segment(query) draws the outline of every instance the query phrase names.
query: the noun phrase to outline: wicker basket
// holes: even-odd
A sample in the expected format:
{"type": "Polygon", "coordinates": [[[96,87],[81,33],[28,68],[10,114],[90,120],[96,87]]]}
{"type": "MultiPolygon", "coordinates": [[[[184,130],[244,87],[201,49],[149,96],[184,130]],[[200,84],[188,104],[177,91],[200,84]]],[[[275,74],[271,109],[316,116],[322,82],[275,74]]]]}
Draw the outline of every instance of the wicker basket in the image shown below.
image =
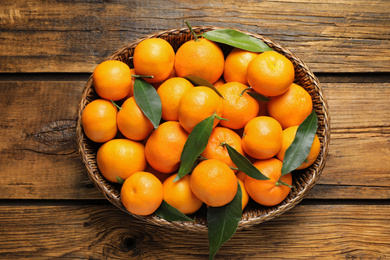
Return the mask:
{"type": "MultiPolygon", "coordinates": [[[[315,163],[309,168],[293,174],[293,186],[287,198],[281,203],[272,207],[265,207],[252,202],[248,204],[243,213],[238,229],[242,229],[271,219],[292,208],[301,201],[308,192],[315,184],[319,178],[325,164],[329,148],[330,128],[330,124],[327,104],[325,100],[318,80],[306,65],[301,60],[288,50],[277,43],[263,36],[243,31],[240,31],[263,41],[276,51],[282,54],[292,61],[295,69],[295,83],[306,89],[312,97],[314,108],[318,116],[319,121],[317,134],[321,143],[321,151],[315,163]]],[[[195,222],[169,222],[154,215],[144,217],[132,214],[127,211],[121,203],[120,194],[120,185],[111,183],[104,179],[97,166],[96,155],[99,145],[89,140],[85,135],[82,129],[81,122],[81,115],[84,108],[87,104],[98,97],[94,90],[91,76],[85,86],[81,98],[78,108],[77,131],[77,141],[80,154],[85,165],[90,178],[109,201],[120,209],[135,217],[156,225],[178,229],[196,231],[206,231],[207,227],[205,210],[201,210],[191,216],[195,219],[195,222]]],[[[145,39],[157,37],[167,40],[173,47],[175,51],[186,41],[193,39],[192,35],[188,28],[179,28],[160,32],[142,37],[130,43],[113,53],[107,60],[120,60],[132,67],[132,61],[128,57],[132,57],[134,49],[138,43],[145,39]]],[[[222,29],[217,27],[193,27],[196,34],[215,29],[222,29]]]]}

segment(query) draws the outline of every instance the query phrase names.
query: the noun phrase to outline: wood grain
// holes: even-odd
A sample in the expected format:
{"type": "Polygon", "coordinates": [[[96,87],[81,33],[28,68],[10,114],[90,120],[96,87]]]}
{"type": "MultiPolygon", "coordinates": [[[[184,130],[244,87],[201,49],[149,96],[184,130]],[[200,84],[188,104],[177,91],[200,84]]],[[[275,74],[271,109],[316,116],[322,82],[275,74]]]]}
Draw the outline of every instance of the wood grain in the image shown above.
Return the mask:
{"type": "Polygon", "coordinates": [[[190,1],[186,0],[162,1],[122,0],[113,2],[99,1],[45,1],[41,0],[32,2],[7,0],[3,0],[0,5],[0,60],[0,72],[91,72],[98,63],[125,44],[144,35],[163,30],[185,26],[183,20],[189,20],[193,26],[215,26],[235,28],[265,35],[280,43],[291,50],[308,64],[314,72],[390,72],[390,43],[388,37],[390,33],[390,2],[385,0],[373,1],[353,0],[355,1],[342,0],[320,1],[316,2],[305,0],[258,1],[242,2],[231,0],[205,1],[190,1]]]}
{"type": "MultiPolygon", "coordinates": [[[[28,257],[30,259],[206,259],[208,252],[207,233],[199,233],[185,232],[153,226],[131,217],[110,205],[15,205],[11,206],[0,205],[0,259],[19,259],[28,257]]],[[[270,221],[236,233],[220,250],[216,259],[302,259],[387,259],[390,255],[390,205],[299,205],[290,211],[270,221]]]]}
{"type": "MultiPolygon", "coordinates": [[[[85,82],[75,81],[2,81],[0,85],[0,127],[2,131],[0,138],[0,177],[0,199],[102,199],[103,197],[89,180],[76,148],[75,135],[76,108],[85,82]]],[[[377,84],[369,83],[360,84],[348,83],[327,83],[322,86],[329,103],[332,129],[329,158],[318,184],[306,198],[325,199],[349,198],[354,199],[390,199],[390,194],[390,152],[389,148],[390,132],[389,102],[390,92],[390,83],[377,84]]]]}
{"type": "Polygon", "coordinates": [[[25,81],[21,82],[0,82],[0,128],[2,132],[0,139],[0,159],[2,182],[0,190],[1,198],[29,198],[33,199],[68,198],[80,198],[91,196],[101,196],[86,176],[85,169],[77,152],[75,134],[75,126],[76,109],[83,86],[81,82],[59,82],[48,81],[42,82],[25,81]]]}

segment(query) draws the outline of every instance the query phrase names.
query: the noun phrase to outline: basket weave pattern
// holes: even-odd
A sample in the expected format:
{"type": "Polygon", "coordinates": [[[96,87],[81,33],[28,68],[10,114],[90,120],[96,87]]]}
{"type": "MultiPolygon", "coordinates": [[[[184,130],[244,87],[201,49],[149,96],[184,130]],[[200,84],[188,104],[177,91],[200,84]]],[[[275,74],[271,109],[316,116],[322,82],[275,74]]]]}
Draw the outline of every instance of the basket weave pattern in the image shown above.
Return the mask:
{"type": "MultiPolygon", "coordinates": [[[[244,31],[240,31],[246,34],[262,40],[274,50],[282,54],[293,62],[295,70],[295,83],[306,89],[312,97],[314,109],[318,117],[318,127],[317,134],[320,140],[321,146],[321,151],[316,161],[313,165],[306,169],[293,174],[293,186],[287,198],[281,203],[272,207],[266,207],[253,203],[249,203],[243,213],[238,229],[242,229],[271,219],[292,208],[301,201],[318,180],[325,164],[329,149],[330,127],[330,119],[328,113],[328,107],[322,92],[319,81],[305,64],[297,57],[287,49],[281,46],[277,43],[266,37],[244,31]]],[[[82,159],[86,167],[89,178],[93,181],[96,186],[105,196],[109,201],[120,209],[135,217],[155,225],[166,226],[177,229],[197,231],[206,231],[207,227],[205,213],[199,212],[191,216],[195,219],[195,222],[169,222],[154,215],[143,217],[128,212],[124,207],[120,199],[120,185],[108,182],[101,174],[97,166],[96,155],[98,149],[100,145],[89,140],[84,134],[81,123],[81,114],[86,105],[93,100],[99,98],[93,87],[93,81],[91,76],[85,86],[78,107],[78,114],[76,131],[78,148],[82,159]]],[[[128,44],[115,52],[105,60],[119,60],[127,64],[132,68],[132,61],[128,58],[133,56],[134,49],[138,43],[145,39],[152,38],[162,38],[168,41],[173,47],[175,51],[186,41],[193,39],[193,36],[188,28],[178,28],[164,31],[142,37],[128,44]]],[[[198,34],[221,27],[193,27],[194,31],[198,34]]]]}

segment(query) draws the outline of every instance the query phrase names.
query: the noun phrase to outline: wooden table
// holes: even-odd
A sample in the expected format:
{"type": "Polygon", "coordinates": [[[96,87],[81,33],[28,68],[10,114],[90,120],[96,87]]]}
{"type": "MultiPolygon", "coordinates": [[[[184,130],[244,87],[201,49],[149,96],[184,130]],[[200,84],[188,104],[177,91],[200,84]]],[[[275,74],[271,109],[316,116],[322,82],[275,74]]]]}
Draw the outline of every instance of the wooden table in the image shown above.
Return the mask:
{"type": "Polygon", "coordinates": [[[194,26],[204,25],[236,28],[265,35],[287,47],[304,61],[319,78],[329,105],[332,132],[329,157],[319,182],[302,202],[290,211],[270,221],[239,232],[218,252],[217,259],[251,259],[266,258],[311,259],[316,258],[335,259],[390,259],[390,2],[386,0],[372,1],[310,1],[306,0],[286,1],[160,1],[154,0],[82,1],[40,1],[2,0],[0,6],[0,259],[206,259],[208,254],[207,233],[186,233],[146,224],[122,212],[108,202],[89,180],[76,148],[75,131],[76,109],[83,87],[95,66],[117,49],[136,38],[165,29],[183,27],[185,18],[194,26]]]}

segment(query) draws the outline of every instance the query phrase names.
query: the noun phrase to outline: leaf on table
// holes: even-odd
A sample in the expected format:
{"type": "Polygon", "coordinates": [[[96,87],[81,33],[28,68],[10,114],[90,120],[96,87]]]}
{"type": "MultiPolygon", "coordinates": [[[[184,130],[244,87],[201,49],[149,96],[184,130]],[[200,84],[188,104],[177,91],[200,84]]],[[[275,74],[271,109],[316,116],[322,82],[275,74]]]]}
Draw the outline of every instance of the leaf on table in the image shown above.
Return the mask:
{"type": "Polygon", "coordinates": [[[197,124],[193,129],[189,135],[187,140],[183,148],[180,160],[181,162],[179,170],[177,175],[174,180],[175,182],[187,174],[191,171],[195,162],[206,147],[210,136],[212,131],[215,116],[210,116],[197,124]]]}
{"type": "Polygon", "coordinates": [[[310,151],[318,126],[318,118],[314,110],[313,110],[311,114],[300,124],[298,128],[294,139],[291,145],[286,150],[283,162],[282,169],[282,176],[294,170],[300,166],[306,159],[310,151]]]}
{"type": "Polygon", "coordinates": [[[160,124],[162,111],[161,100],[155,88],[151,84],[140,78],[135,78],[134,87],[134,97],[137,104],[143,112],[146,117],[150,120],[153,125],[156,130],[160,124]]]}
{"type": "Polygon", "coordinates": [[[194,76],[187,76],[183,78],[185,78],[191,82],[194,86],[203,86],[208,87],[215,91],[220,97],[224,99],[223,95],[217,90],[214,85],[213,85],[207,80],[200,77],[194,76]]]}
{"type": "Polygon", "coordinates": [[[228,144],[225,144],[226,147],[229,155],[233,162],[237,167],[238,169],[254,179],[263,180],[268,180],[269,178],[261,173],[249,160],[248,158],[241,154],[228,144]]]}
{"type": "Polygon", "coordinates": [[[241,220],[242,212],[242,194],[241,187],[237,181],[238,188],[235,196],[231,202],[221,207],[209,207],[207,211],[208,236],[209,238],[209,259],[213,259],[220,248],[226,242],[233,236],[237,229],[239,221],[241,220]]]}
{"type": "Polygon", "coordinates": [[[154,213],[156,215],[168,221],[187,221],[193,222],[194,220],[189,217],[181,212],[179,210],[172,206],[164,200],[163,200],[160,206],[154,213]]]}
{"type": "Polygon", "coordinates": [[[245,50],[253,52],[259,52],[272,51],[272,48],[271,48],[261,40],[243,33],[236,30],[230,29],[216,29],[203,33],[202,36],[207,39],[211,41],[222,43],[231,46],[245,50]]]}

